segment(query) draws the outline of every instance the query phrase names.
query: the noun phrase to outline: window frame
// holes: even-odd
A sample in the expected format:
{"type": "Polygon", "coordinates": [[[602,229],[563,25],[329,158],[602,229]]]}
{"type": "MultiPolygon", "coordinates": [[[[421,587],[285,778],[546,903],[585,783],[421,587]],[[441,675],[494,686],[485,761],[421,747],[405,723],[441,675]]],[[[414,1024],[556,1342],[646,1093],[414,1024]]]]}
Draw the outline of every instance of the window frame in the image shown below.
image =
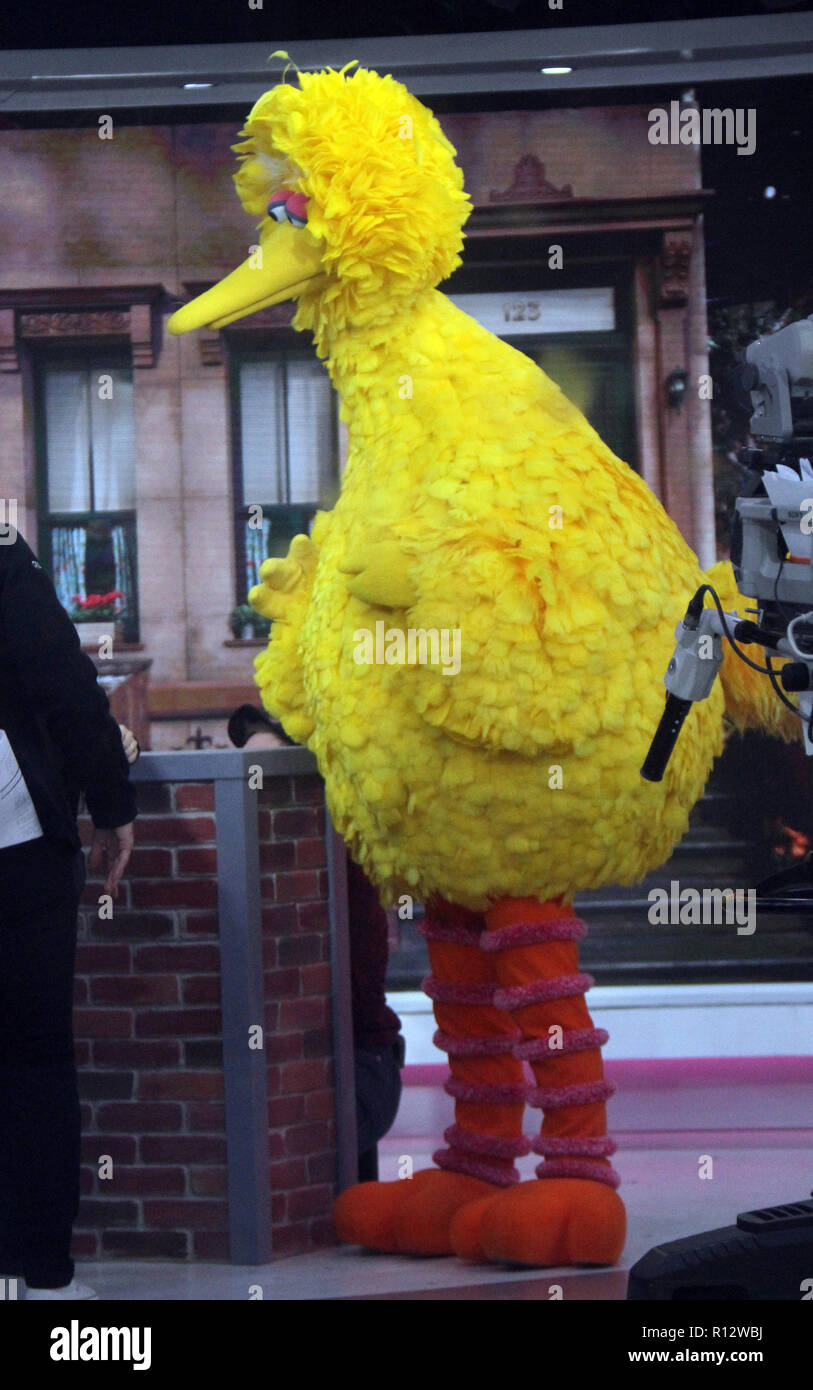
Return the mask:
{"type": "MultiPolygon", "coordinates": [[[[232,509],[234,550],[234,590],[236,606],[247,603],[245,526],[248,519],[249,506],[260,504],[264,517],[298,514],[308,530],[321,503],[267,503],[258,498],[251,504],[243,502],[243,465],[240,374],[244,363],[277,360],[285,364],[292,359],[319,361],[313,347],[303,343],[301,335],[292,329],[280,329],[252,337],[249,343],[236,338],[229,343],[228,360],[228,382],[231,446],[232,509]]],[[[339,398],[327,374],[327,369],[323,368],[330,386],[332,403],[330,448],[335,470],[335,481],[338,486],[341,476],[341,463],[339,449],[339,398]]],[[[287,390],[283,390],[283,398],[286,415],[284,424],[286,480],[290,484],[290,470],[287,390]]]]}
{"type": "Polygon", "coordinates": [[[45,381],[48,368],[53,364],[83,365],[89,373],[97,366],[129,370],[134,384],[136,379],[131,349],[126,345],[118,343],[108,345],[97,339],[73,339],[69,342],[39,345],[30,352],[33,394],[33,425],[38,555],[54,583],[53,531],[59,526],[80,525],[96,518],[124,526],[132,559],[133,589],[131,608],[126,611],[123,623],[126,642],[137,644],[140,639],[140,619],[137,508],[111,511],[51,512],[49,502],[47,428],[45,404],[45,381]]]}

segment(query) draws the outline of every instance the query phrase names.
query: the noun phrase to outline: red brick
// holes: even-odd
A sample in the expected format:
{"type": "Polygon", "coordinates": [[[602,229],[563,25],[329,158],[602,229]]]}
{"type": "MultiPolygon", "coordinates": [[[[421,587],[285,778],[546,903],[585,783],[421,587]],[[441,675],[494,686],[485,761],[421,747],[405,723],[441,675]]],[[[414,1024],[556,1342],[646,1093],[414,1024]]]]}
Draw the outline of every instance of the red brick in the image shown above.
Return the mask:
{"type": "Polygon", "coordinates": [[[327,1068],[324,1060],[314,1060],[288,1062],[282,1066],[281,1086],[283,1093],[302,1092],[324,1089],[328,1081],[327,1068]]]}
{"type": "Polygon", "coordinates": [[[323,1121],[290,1127],[285,1134],[286,1149],[289,1155],[309,1155],[324,1151],[329,1147],[329,1125],[323,1121]]]}
{"type": "Polygon", "coordinates": [[[140,816],[135,821],[135,838],[137,844],[163,846],[170,844],[214,843],[216,839],[216,831],[214,818],[207,816],[172,816],[168,817],[140,816]]]}
{"type": "Polygon", "coordinates": [[[267,1059],[271,1062],[280,1062],[303,1058],[303,1035],[298,1032],[266,1037],[265,1043],[265,1051],[267,1059]]]}
{"type": "Polygon", "coordinates": [[[283,1161],[271,1164],[269,1174],[272,1191],[289,1190],[301,1187],[306,1184],[306,1167],[303,1159],[287,1159],[283,1161]]]}
{"type": "Polygon", "coordinates": [[[282,1159],[285,1155],[285,1144],[283,1132],[276,1130],[269,1134],[268,1141],[268,1156],[271,1161],[282,1159]]]}
{"type": "Polygon", "coordinates": [[[74,978],[73,987],[73,1001],[75,1005],[87,1003],[89,994],[88,983],[86,979],[78,976],[74,978]]]}
{"type": "Polygon", "coordinates": [[[180,811],[195,810],[214,810],[214,786],[210,783],[188,783],[176,785],[174,789],[174,800],[175,808],[180,811]]]}
{"type": "Polygon", "coordinates": [[[109,1191],[116,1195],[123,1193],[136,1196],[181,1196],[185,1193],[186,1179],[184,1169],[180,1167],[136,1166],[114,1166],[112,1179],[99,1182],[99,1190],[109,1191]]]}
{"type": "Polygon", "coordinates": [[[277,900],[281,902],[288,901],[298,902],[310,898],[315,898],[318,894],[318,874],[315,870],[305,871],[280,872],[275,875],[277,900]]]}
{"type": "Polygon", "coordinates": [[[298,935],[290,938],[280,938],[278,945],[278,952],[280,967],[311,964],[320,961],[322,953],[322,937],[317,935],[298,935]]]}
{"type": "Polygon", "coordinates": [[[117,1230],[113,1229],[104,1232],[102,1239],[103,1255],[128,1259],[172,1259],[183,1260],[189,1256],[189,1241],[187,1231],[147,1231],[117,1230]]]}
{"type": "Polygon", "coordinates": [[[327,1214],[332,1207],[333,1191],[331,1187],[326,1185],[307,1187],[287,1193],[287,1207],[288,1217],[291,1222],[327,1214]]]}
{"type": "Polygon", "coordinates": [[[272,777],[264,780],[264,785],[258,792],[258,799],[261,804],[268,806],[282,806],[287,804],[291,801],[292,790],[290,778],[286,777],[272,777]]]}
{"type": "Polygon", "coordinates": [[[94,1189],[95,1185],[95,1172],[88,1167],[82,1166],[79,1173],[80,1189],[81,1195],[86,1196],[90,1194],[94,1189]]]}
{"type": "Polygon", "coordinates": [[[223,1132],[225,1126],[225,1105],[219,1102],[198,1100],[187,1103],[187,1128],[191,1131],[199,1131],[207,1134],[223,1132]]]}
{"type": "Polygon", "coordinates": [[[219,932],[219,918],[217,912],[210,912],[206,913],[187,913],[185,921],[185,931],[194,934],[205,934],[217,936],[219,932]]]}
{"type": "Polygon", "coordinates": [[[285,1126],[303,1121],[306,1116],[306,1098],[301,1095],[291,1095],[269,1100],[268,1107],[268,1122],[270,1128],[285,1126]]]}
{"type": "Polygon", "coordinates": [[[331,1216],[314,1219],[309,1224],[309,1249],[316,1249],[333,1246],[338,1243],[335,1227],[331,1216]]]}
{"type": "Polygon", "coordinates": [[[114,1164],[132,1164],[136,1157],[136,1141],[134,1137],[127,1135],[92,1134],[82,1136],[81,1147],[82,1160],[98,1171],[99,1161],[103,1155],[111,1157],[114,1164]]]}
{"type": "Polygon", "coordinates": [[[74,1009],[73,1019],[74,1033],[80,1038],[117,1037],[132,1037],[134,1016],[132,1010],[119,1010],[92,1008],[74,1009]]]}
{"type": "Polygon", "coordinates": [[[90,1127],[94,1119],[93,1106],[89,1103],[80,1103],[80,1122],[82,1131],[87,1131],[90,1127]]]}
{"type": "Polygon", "coordinates": [[[165,1070],[157,1072],[148,1072],[140,1075],[137,1082],[137,1095],[139,1099],[163,1099],[174,1100],[201,1099],[206,1100],[221,1096],[223,1092],[223,1078],[220,1072],[174,1072],[165,1070]]]}
{"type": "Polygon", "coordinates": [[[74,1056],[76,1065],[80,1068],[89,1065],[91,1058],[91,1046],[89,1040],[77,1040],[74,1044],[74,1056]]]}
{"type": "Polygon", "coordinates": [[[279,1226],[274,1232],[274,1253],[276,1257],[288,1256],[308,1251],[311,1247],[310,1227],[306,1221],[299,1223],[279,1226]]]}
{"type": "Polygon", "coordinates": [[[295,867],[296,853],[296,844],[292,841],[260,842],[260,868],[264,871],[276,871],[286,869],[290,870],[295,867]]]}
{"type": "Polygon", "coordinates": [[[297,927],[297,914],[298,908],[291,904],[264,906],[262,910],[262,931],[277,935],[295,931],[297,927]]]}
{"type": "Polygon", "coordinates": [[[177,854],[179,874],[206,874],[212,876],[217,875],[217,850],[212,848],[179,848],[177,854]]]}
{"type": "Polygon", "coordinates": [[[195,1231],[193,1235],[193,1252],[195,1258],[203,1260],[215,1260],[224,1262],[228,1260],[230,1256],[229,1232],[195,1231]]]}
{"type": "Polygon", "coordinates": [[[225,1138],[217,1136],[187,1135],[159,1136],[142,1136],[139,1141],[139,1152],[141,1160],[146,1163],[171,1164],[175,1163],[184,1164],[224,1164],[226,1160],[226,1145],[225,1138]]]}
{"type": "Polygon", "coordinates": [[[261,875],[260,880],[260,895],[262,904],[266,904],[275,901],[276,897],[276,888],[274,876],[265,875],[261,875]]]}
{"type": "Polygon", "coordinates": [[[80,1232],[74,1231],[70,1248],[70,1252],[73,1258],[96,1258],[99,1253],[99,1232],[80,1232]]]}
{"type": "Polygon", "coordinates": [[[277,964],[277,942],[275,938],[270,938],[266,937],[263,941],[262,946],[262,958],[264,969],[273,969],[277,964]]]}
{"type": "Polygon", "coordinates": [[[287,996],[298,995],[300,986],[300,972],[295,969],[266,971],[263,975],[265,997],[272,999],[287,996]]]}
{"type": "Polygon", "coordinates": [[[332,1119],[335,1114],[335,1100],[333,1091],[329,1089],[314,1091],[305,1096],[305,1115],[308,1120],[325,1119],[332,1119]]]}
{"type": "Polygon", "coordinates": [[[199,975],[185,978],[182,982],[182,998],[184,1003],[192,1005],[203,1004],[220,1004],[221,994],[220,977],[213,975],[199,975]]]}
{"type": "Polygon", "coordinates": [[[298,929],[302,931],[318,931],[326,935],[329,931],[329,912],[328,903],[321,901],[311,901],[297,904],[296,909],[298,929]]]}
{"type": "Polygon", "coordinates": [[[217,905],[217,883],[215,879],[206,879],[166,880],[143,880],[134,882],[131,886],[133,907],[137,908],[142,907],[182,907],[193,908],[212,907],[217,905]]]}
{"type": "Polygon", "coordinates": [[[115,1041],[97,1040],[93,1046],[93,1060],[97,1067],[110,1066],[141,1067],[178,1066],[181,1061],[181,1045],[179,1041],[168,1039],[164,1040],[136,1041],[129,1040],[115,1041]]]}
{"type": "Polygon", "coordinates": [[[315,997],[282,1001],[280,1008],[280,1028],[284,1030],[308,1027],[326,1026],[330,1021],[330,1007],[328,999],[315,997]]]}
{"type": "Polygon", "coordinates": [[[100,1127],[122,1132],[140,1134],[180,1130],[182,1123],[182,1107],[178,1104],[148,1103],[136,1102],[110,1102],[102,1103],[97,1106],[97,1119],[100,1127]]]}
{"type": "Polygon", "coordinates": [[[287,1201],[287,1194],[282,1192],[272,1194],[271,1199],[271,1214],[272,1224],[282,1223],[286,1219],[287,1201]]]}
{"type": "Polygon", "coordinates": [[[330,888],[329,877],[326,867],[318,871],[318,889],[320,896],[327,900],[330,888]]]}
{"type": "Polygon", "coordinates": [[[142,1010],[137,1013],[135,1025],[135,1035],[139,1038],[173,1036],[177,1035],[203,1037],[211,1037],[221,1034],[221,1020],[220,1011],[215,1009],[189,1009],[182,1010],[142,1010]]]}
{"type": "Polygon", "coordinates": [[[113,1004],[178,1003],[178,980],[174,975],[128,976],[106,975],[91,980],[91,993],[94,1004],[113,1004]]]}
{"type": "Polygon", "coordinates": [[[227,1203],[223,1202],[198,1200],[173,1201],[145,1200],[143,1205],[145,1225],[161,1228],[172,1228],[206,1230],[225,1230],[228,1224],[228,1212],[227,1203]]]}
{"type": "Polygon", "coordinates": [[[194,1196],[224,1196],[227,1192],[227,1173],[225,1167],[210,1167],[206,1168],[193,1168],[190,1173],[190,1190],[194,1196]]]}
{"type": "Polygon", "coordinates": [[[331,986],[331,969],[329,964],[325,963],[309,965],[303,966],[299,972],[303,995],[324,994],[329,994],[331,986]]]}
{"type": "Polygon", "coordinates": [[[108,944],[82,941],[78,943],[76,953],[76,971],[80,974],[96,974],[108,971],[123,973],[129,972],[131,954],[129,945],[108,944]]]}
{"type": "Polygon", "coordinates": [[[326,862],[326,852],[324,840],[317,837],[302,838],[296,842],[296,869],[316,868],[324,866],[326,862]]]}
{"type": "Polygon", "coordinates": [[[133,955],[133,968],[135,972],[152,971],[168,971],[185,972],[189,971],[218,973],[220,968],[220,951],[216,945],[178,942],[171,945],[146,945],[135,948],[133,955]]]}
{"type": "Polygon", "coordinates": [[[317,774],[305,774],[295,777],[293,787],[295,804],[317,804],[322,802],[324,798],[324,784],[321,777],[317,774]]]}
{"type": "Polygon", "coordinates": [[[274,839],[280,840],[291,839],[297,840],[306,837],[317,836],[321,828],[319,813],[314,809],[285,809],[274,812],[272,819],[272,830],[274,839]]]}
{"type": "Polygon", "coordinates": [[[172,876],[172,853],[169,849],[147,848],[135,848],[132,853],[126,871],[129,877],[141,877],[172,876]]]}
{"type": "Polygon", "coordinates": [[[326,1182],[334,1183],[336,1178],[337,1164],[337,1156],[335,1152],[328,1151],[324,1153],[308,1156],[307,1165],[308,1178],[311,1183],[326,1182]]]}

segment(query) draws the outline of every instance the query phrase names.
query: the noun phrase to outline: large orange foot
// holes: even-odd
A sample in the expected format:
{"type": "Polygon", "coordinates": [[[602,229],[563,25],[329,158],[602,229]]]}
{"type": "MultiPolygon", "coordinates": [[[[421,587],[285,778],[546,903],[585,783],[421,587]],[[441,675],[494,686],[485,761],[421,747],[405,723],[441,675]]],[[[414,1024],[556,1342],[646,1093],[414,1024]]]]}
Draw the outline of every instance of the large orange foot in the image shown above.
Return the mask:
{"type": "Polygon", "coordinates": [[[458,1210],[482,1197],[492,1196],[501,1190],[493,1184],[461,1174],[434,1169],[417,1172],[413,1178],[384,1183],[378,1182],[359,1184],[348,1189],[339,1196],[332,1210],[338,1238],[347,1244],[358,1245],[383,1253],[399,1253],[426,1256],[448,1255],[454,1253],[450,1232],[452,1219],[458,1210]]]}
{"type": "Polygon", "coordinates": [[[488,1201],[480,1200],[458,1211],[451,1223],[451,1240],[455,1253],[463,1258],[537,1266],[577,1265],[584,1264],[606,1265],[616,1263],[623,1249],[626,1235],[626,1215],[623,1203],[613,1188],[601,1182],[569,1178],[551,1178],[525,1182],[513,1188],[501,1190],[488,1201]]]}

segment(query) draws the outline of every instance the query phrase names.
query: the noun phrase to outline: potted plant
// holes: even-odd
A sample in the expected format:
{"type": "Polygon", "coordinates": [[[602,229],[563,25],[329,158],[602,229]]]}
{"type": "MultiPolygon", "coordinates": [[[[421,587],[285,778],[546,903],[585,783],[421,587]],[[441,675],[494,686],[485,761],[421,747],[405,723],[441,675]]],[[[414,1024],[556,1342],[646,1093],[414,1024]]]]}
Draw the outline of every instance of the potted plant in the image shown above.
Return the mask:
{"type": "Polygon", "coordinates": [[[120,606],[123,596],[120,591],[113,590],[105,594],[91,594],[84,598],[79,595],[74,595],[72,600],[73,606],[71,616],[83,646],[96,646],[101,638],[108,637],[115,641],[118,636],[117,624],[123,613],[120,606]]]}
{"type": "Polygon", "coordinates": [[[268,636],[270,629],[270,622],[252,609],[250,605],[245,603],[237,606],[229,616],[229,622],[234,638],[238,640],[262,640],[268,636]]]}

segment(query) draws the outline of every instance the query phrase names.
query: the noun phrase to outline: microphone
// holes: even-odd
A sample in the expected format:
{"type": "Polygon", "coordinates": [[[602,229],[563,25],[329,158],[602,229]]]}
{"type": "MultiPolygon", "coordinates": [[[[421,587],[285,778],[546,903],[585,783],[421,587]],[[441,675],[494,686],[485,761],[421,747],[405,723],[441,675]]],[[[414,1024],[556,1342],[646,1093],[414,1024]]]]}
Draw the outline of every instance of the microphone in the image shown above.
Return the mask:
{"type": "Polygon", "coordinates": [[[668,693],[666,699],[665,708],[649,749],[647,756],[640,770],[642,777],[652,782],[660,782],[684,722],[694,702],[668,693]]]}

